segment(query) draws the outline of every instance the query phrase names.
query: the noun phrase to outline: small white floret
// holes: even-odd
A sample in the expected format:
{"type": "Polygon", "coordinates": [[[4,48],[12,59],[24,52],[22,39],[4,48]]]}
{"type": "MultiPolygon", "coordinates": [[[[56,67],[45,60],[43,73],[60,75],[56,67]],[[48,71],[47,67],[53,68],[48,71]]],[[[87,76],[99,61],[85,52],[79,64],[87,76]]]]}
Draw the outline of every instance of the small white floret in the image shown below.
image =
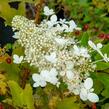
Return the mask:
{"type": "Polygon", "coordinates": [[[13,56],[13,62],[17,64],[20,64],[22,62],[23,58],[23,56],[19,56],[15,54],[13,56]]]}

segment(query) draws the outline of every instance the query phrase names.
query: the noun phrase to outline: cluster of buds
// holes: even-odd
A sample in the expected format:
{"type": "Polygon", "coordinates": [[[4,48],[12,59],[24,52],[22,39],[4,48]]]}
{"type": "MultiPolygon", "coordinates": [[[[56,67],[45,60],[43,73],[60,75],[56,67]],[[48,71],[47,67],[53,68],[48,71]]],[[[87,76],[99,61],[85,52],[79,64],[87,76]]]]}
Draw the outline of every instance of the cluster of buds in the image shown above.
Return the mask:
{"type": "Polygon", "coordinates": [[[98,35],[99,38],[104,39],[108,39],[109,41],[109,34],[106,34],[102,33],[98,35]]]}

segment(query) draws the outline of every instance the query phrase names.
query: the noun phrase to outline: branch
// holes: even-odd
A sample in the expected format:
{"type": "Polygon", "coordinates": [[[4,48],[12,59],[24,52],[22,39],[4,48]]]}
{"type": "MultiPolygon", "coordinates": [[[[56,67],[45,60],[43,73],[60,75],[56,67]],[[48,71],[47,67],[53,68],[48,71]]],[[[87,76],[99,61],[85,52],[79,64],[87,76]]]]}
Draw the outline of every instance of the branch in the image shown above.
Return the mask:
{"type": "Polygon", "coordinates": [[[39,4],[36,5],[36,9],[35,22],[37,24],[39,24],[41,20],[41,16],[40,15],[43,5],[45,1],[46,0],[40,0],[39,4]]]}

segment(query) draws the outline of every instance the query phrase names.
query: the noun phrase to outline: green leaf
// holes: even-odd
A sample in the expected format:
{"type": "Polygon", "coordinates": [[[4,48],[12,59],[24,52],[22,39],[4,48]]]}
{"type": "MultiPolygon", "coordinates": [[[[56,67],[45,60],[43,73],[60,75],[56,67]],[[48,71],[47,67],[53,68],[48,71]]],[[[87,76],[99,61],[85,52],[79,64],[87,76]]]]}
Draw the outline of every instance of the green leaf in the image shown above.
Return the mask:
{"type": "Polygon", "coordinates": [[[101,92],[102,96],[104,96],[105,98],[109,98],[109,87],[106,87],[102,93],[101,92]]]}
{"type": "MultiPolygon", "coordinates": [[[[108,86],[109,82],[109,74],[103,73],[94,73],[96,74],[92,74],[92,77],[97,80],[101,82],[104,86],[104,89],[101,94],[102,94],[102,96],[106,97],[104,98],[109,98],[109,84],[108,86]]],[[[96,87],[95,86],[95,88],[96,88],[96,87]]]]}
{"type": "Polygon", "coordinates": [[[61,82],[60,86],[59,84],[59,89],[63,91],[67,89],[68,86],[63,82],[61,82]]]}
{"type": "MultiPolygon", "coordinates": [[[[76,101],[75,97],[69,97],[71,98],[66,98],[59,102],[58,101],[57,108],[58,109],[80,109],[80,105],[77,101],[77,104],[76,101]]],[[[81,109],[82,109],[82,108],[81,107],[81,109]]]]}
{"type": "Polygon", "coordinates": [[[109,63],[102,62],[98,62],[96,63],[97,67],[97,70],[105,70],[109,68],[109,63]]]}
{"type": "Polygon", "coordinates": [[[7,79],[12,80],[18,81],[19,79],[19,74],[20,70],[18,66],[19,65],[13,64],[15,63],[9,64],[5,62],[1,63],[0,64],[0,71],[3,71],[7,73],[5,73],[7,78],[7,79]]]}
{"type": "Polygon", "coordinates": [[[83,4],[88,2],[88,0],[79,0],[79,4],[80,2],[82,4],[83,2],[83,4]]]}
{"type": "Polygon", "coordinates": [[[81,45],[83,46],[87,46],[88,44],[89,36],[87,32],[84,32],[81,39],[81,45]]]}
{"type": "Polygon", "coordinates": [[[104,45],[102,49],[102,52],[105,53],[109,54],[109,43],[105,45],[104,45]]]}
{"type": "Polygon", "coordinates": [[[26,2],[31,3],[37,3],[40,1],[38,0],[1,0],[0,3],[0,17],[2,17],[6,20],[6,24],[11,25],[11,22],[14,16],[17,15],[21,15],[25,16],[25,3],[28,3],[26,2]],[[18,6],[18,9],[11,8],[9,4],[9,3],[13,2],[17,2],[15,1],[20,2],[18,6]]]}
{"type": "Polygon", "coordinates": [[[10,43],[9,43],[5,45],[6,49],[7,50],[12,48],[12,44],[10,43]]]}
{"type": "Polygon", "coordinates": [[[16,9],[10,7],[9,3],[8,5],[9,1],[7,0],[3,0],[1,1],[0,2],[0,16],[4,18],[6,20],[6,24],[12,25],[11,24],[12,18],[16,15],[25,15],[25,3],[23,2],[20,3],[17,11],[16,9]]]}
{"type": "Polygon", "coordinates": [[[32,93],[32,89],[30,85],[31,84],[26,84],[26,85],[25,89],[23,89],[14,81],[9,81],[8,84],[11,92],[12,98],[13,103],[15,107],[19,107],[29,109],[34,109],[34,103],[32,94],[33,92],[32,93]]]}
{"type": "Polygon", "coordinates": [[[23,47],[20,47],[22,46],[17,43],[15,43],[13,47],[13,53],[11,54],[16,54],[20,56],[23,55],[24,55],[24,51],[23,47]]]}
{"type": "Polygon", "coordinates": [[[21,98],[22,92],[22,90],[19,86],[15,81],[9,81],[8,84],[11,92],[12,98],[12,100],[15,106],[23,107],[21,106],[23,106],[23,101],[22,100],[24,99],[21,98]]]}
{"type": "Polygon", "coordinates": [[[96,94],[100,94],[102,91],[104,87],[103,83],[100,81],[96,79],[94,79],[94,91],[96,94]]]}
{"type": "Polygon", "coordinates": [[[103,105],[102,108],[103,109],[109,109],[109,103],[107,103],[103,105]]]}
{"type": "Polygon", "coordinates": [[[30,109],[34,109],[34,103],[32,94],[33,92],[32,93],[32,89],[30,85],[31,84],[26,84],[26,86],[24,90],[23,91],[23,97],[22,95],[23,99],[23,104],[24,102],[26,106],[27,104],[27,108],[30,109]]]}
{"type": "Polygon", "coordinates": [[[39,0],[9,0],[9,2],[16,2],[17,1],[22,2],[35,3],[39,0]]]}
{"type": "Polygon", "coordinates": [[[90,20],[91,22],[91,17],[87,15],[86,15],[83,21],[85,23],[89,22],[90,20]]]}
{"type": "MultiPolygon", "coordinates": [[[[106,46],[105,44],[101,50],[103,54],[106,54],[104,53],[109,54],[109,44],[106,44],[106,46]]],[[[99,60],[103,58],[97,53],[95,57],[96,60],[99,60]]]]}

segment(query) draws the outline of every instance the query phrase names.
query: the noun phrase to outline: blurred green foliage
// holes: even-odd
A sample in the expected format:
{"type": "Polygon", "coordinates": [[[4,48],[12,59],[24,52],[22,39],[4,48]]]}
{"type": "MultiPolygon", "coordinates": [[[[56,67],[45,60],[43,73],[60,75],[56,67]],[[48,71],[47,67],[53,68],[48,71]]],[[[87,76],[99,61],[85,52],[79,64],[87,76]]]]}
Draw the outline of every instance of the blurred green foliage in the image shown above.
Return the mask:
{"type": "Polygon", "coordinates": [[[39,0],[0,0],[0,17],[2,17],[6,20],[6,24],[12,25],[11,24],[12,18],[16,15],[21,15],[25,16],[26,14],[25,15],[26,11],[26,3],[35,3],[39,0]],[[14,3],[14,6],[10,5],[13,3],[14,3]]]}
{"type": "MultiPolygon", "coordinates": [[[[59,5],[62,7],[63,7],[65,18],[67,13],[67,15],[68,15],[70,19],[74,19],[74,22],[75,20],[77,24],[81,27],[83,27],[84,24],[89,24],[89,27],[93,37],[93,35],[98,35],[99,33],[104,32],[108,33],[109,25],[109,1],[107,0],[57,0],[57,4],[55,1],[53,4],[52,2],[50,6],[53,7],[54,7],[58,4],[59,5]]],[[[49,2],[48,4],[50,4],[50,1],[51,0],[48,0],[49,2]]],[[[60,9],[61,8],[58,8],[58,12],[60,9]]]]}

